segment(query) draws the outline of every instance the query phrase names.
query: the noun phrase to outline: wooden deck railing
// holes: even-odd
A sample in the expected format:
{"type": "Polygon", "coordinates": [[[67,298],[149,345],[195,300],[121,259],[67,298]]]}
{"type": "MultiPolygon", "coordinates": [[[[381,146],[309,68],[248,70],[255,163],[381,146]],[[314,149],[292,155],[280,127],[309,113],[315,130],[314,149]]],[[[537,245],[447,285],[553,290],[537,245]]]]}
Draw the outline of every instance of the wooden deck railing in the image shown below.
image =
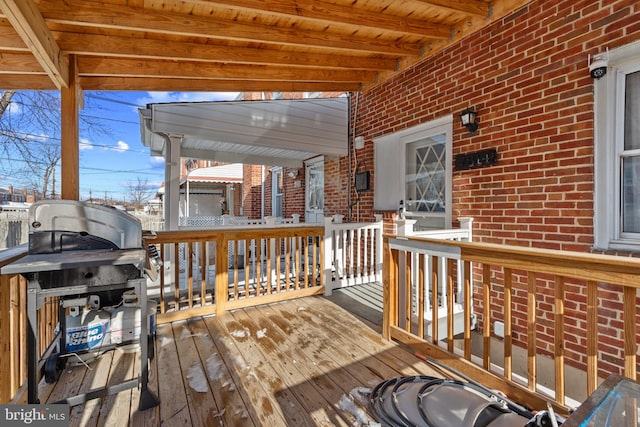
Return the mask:
{"type": "Polygon", "coordinates": [[[546,409],[546,401],[550,401],[560,413],[567,413],[568,408],[577,404],[569,395],[578,392],[588,395],[594,392],[600,381],[610,373],[621,373],[636,380],[638,367],[637,346],[639,341],[637,311],[637,289],[640,285],[640,259],[582,253],[438,240],[414,237],[383,236],[384,264],[384,305],[383,334],[411,346],[424,355],[441,361],[490,387],[503,390],[513,399],[537,409],[546,409]],[[438,336],[438,316],[425,320],[425,301],[429,298],[436,307],[440,298],[437,282],[443,274],[451,291],[457,273],[457,265],[461,265],[465,324],[463,333],[455,337],[453,330],[453,292],[448,293],[446,337],[438,336]],[[567,389],[569,369],[584,384],[567,389]],[[517,372],[515,353],[521,349],[523,354],[524,372],[517,372]],[[551,375],[538,369],[539,364],[549,361],[551,375]],[[477,340],[472,335],[471,318],[477,319],[477,340]],[[498,346],[503,360],[493,360],[492,355],[498,346]],[[551,376],[550,384],[542,385],[542,376],[551,376]]]}
{"type": "MultiPolygon", "coordinates": [[[[27,320],[26,299],[26,280],[22,275],[14,274],[12,275],[0,275],[0,403],[14,402],[19,403],[26,401],[25,384],[27,376],[26,340],[27,320]]],[[[38,323],[40,354],[44,355],[54,338],[58,315],[56,298],[47,298],[43,307],[39,310],[38,323]]],[[[26,244],[0,252],[0,268],[26,255],[27,251],[26,244]]]]}
{"type": "Polygon", "coordinates": [[[273,227],[253,226],[207,230],[173,231],[159,232],[147,243],[156,245],[161,255],[163,262],[157,283],[149,286],[149,298],[155,300],[159,306],[158,322],[162,323],[195,316],[213,313],[221,314],[228,310],[316,294],[324,293],[323,261],[324,257],[324,227],[304,226],[295,224],[273,227]]]}

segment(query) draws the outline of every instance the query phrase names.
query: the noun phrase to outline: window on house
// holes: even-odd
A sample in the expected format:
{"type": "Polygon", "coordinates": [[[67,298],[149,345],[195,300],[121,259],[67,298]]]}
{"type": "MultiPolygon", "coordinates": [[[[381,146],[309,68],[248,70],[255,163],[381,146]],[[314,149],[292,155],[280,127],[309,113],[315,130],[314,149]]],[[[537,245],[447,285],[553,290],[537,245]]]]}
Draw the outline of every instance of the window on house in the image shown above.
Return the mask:
{"type": "Polygon", "coordinates": [[[594,81],[595,87],[595,189],[594,212],[595,246],[601,249],[640,250],[640,47],[637,43],[610,51],[608,73],[599,80],[594,81]]]}
{"type": "Polygon", "coordinates": [[[272,216],[278,217],[282,217],[282,210],[283,190],[282,167],[272,169],[272,216]]]}

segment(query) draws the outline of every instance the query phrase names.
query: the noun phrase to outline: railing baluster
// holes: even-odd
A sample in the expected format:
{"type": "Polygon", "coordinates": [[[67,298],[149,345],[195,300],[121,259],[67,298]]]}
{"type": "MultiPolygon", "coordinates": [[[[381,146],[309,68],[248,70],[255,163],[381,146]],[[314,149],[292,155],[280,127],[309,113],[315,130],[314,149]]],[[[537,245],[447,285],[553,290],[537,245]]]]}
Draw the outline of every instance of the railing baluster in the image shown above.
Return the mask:
{"type": "Polygon", "coordinates": [[[482,297],[483,305],[483,365],[484,369],[489,370],[491,365],[491,315],[490,298],[491,286],[490,282],[491,278],[490,264],[483,264],[483,278],[482,289],[483,299],[482,297]]]}
{"type": "MultiPolygon", "coordinates": [[[[322,274],[324,268],[329,268],[324,266],[325,252],[327,250],[324,239],[323,240],[322,236],[318,237],[319,240],[320,252],[318,261],[317,261],[320,274],[319,273],[320,286],[323,287],[325,286],[325,276],[326,275],[322,274]]],[[[314,269],[316,264],[314,261],[314,269]]],[[[313,277],[316,277],[317,272],[313,277]]],[[[314,246],[314,252],[315,250],[315,244],[314,246]]],[[[314,283],[315,283],[315,279],[314,279],[314,283]]]]}
{"type": "Polygon", "coordinates": [[[310,243],[309,241],[309,237],[305,237],[303,240],[304,254],[304,273],[303,271],[304,277],[303,282],[304,284],[304,288],[309,288],[309,264],[311,261],[309,257],[309,247],[310,243]]]}
{"type": "Polygon", "coordinates": [[[223,237],[218,237],[216,240],[216,279],[215,283],[216,305],[216,315],[221,316],[226,310],[226,305],[229,297],[228,282],[228,251],[229,241],[223,237]]]}
{"type": "Polygon", "coordinates": [[[536,391],[537,375],[536,350],[536,288],[537,276],[535,272],[528,272],[528,279],[527,312],[527,345],[528,375],[528,389],[534,392],[536,391]]]}
{"type": "MultiPolygon", "coordinates": [[[[159,307],[160,305],[160,313],[166,313],[165,298],[165,270],[166,264],[163,262],[160,267],[159,274],[160,298],[159,307]]],[[[160,260],[165,260],[165,249],[164,249],[166,245],[162,244],[157,245],[159,253],[160,260]]]]}
{"type": "Polygon", "coordinates": [[[284,284],[286,290],[290,290],[290,277],[291,273],[290,269],[291,255],[291,238],[284,238],[285,265],[284,284]]]}
{"type": "Polygon", "coordinates": [[[503,268],[504,280],[504,357],[504,377],[508,380],[512,379],[513,350],[512,345],[513,340],[512,331],[512,270],[509,268],[503,268]]]}
{"type": "Polygon", "coordinates": [[[180,243],[176,242],[174,245],[174,257],[175,261],[174,270],[174,307],[175,311],[180,309],[180,291],[179,287],[180,283],[180,262],[181,262],[179,254],[180,243]]]}
{"type": "Polygon", "coordinates": [[[390,249],[388,238],[383,238],[383,251],[389,262],[383,264],[383,336],[386,340],[391,338],[391,327],[398,326],[398,305],[399,301],[398,294],[399,284],[398,280],[399,264],[399,251],[390,249]]]}
{"type": "Polygon", "coordinates": [[[470,271],[471,269],[470,262],[458,260],[458,263],[463,263],[463,284],[464,288],[463,292],[464,298],[463,306],[464,320],[463,318],[464,326],[464,355],[465,359],[470,360],[471,358],[471,332],[470,328],[471,314],[471,290],[470,271]]]}
{"type": "Polygon", "coordinates": [[[565,346],[564,339],[564,321],[565,309],[564,305],[565,295],[565,288],[564,277],[560,276],[555,276],[555,304],[554,327],[554,348],[555,378],[555,398],[558,403],[564,405],[565,401],[565,381],[564,358],[564,350],[565,346]]]}
{"type": "Polygon", "coordinates": [[[447,345],[448,351],[453,352],[454,338],[454,315],[453,311],[454,307],[454,278],[453,274],[454,268],[454,260],[451,258],[447,258],[446,261],[447,265],[446,269],[447,291],[446,300],[447,298],[447,345]]]}
{"type": "Polygon", "coordinates": [[[207,284],[208,268],[208,262],[207,245],[205,240],[200,241],[201,253],[201,290],[200,295],[201,303],[201,307],[204,307],[206,304],[206,296],[207,292],[206,288],[207,284]]]}
{"type": "Polygon", "coordinates": [[[275,251],[274,256],[275,254],[276,272],[276,281],[275,285],[276,285],[275,293],[279,293],[281,285],[280,281],[281,269],[281,260],[282,246],[281,248],[282,243],[280,238],[275,238],[275,251]]]}
{"type": "Polygon", "coordinates": [[[187,281],[188,291],[187,289],[188,297],[188,307],[193,309],[193,261],[194,263],[193,256],[194,258],[193,242],[189,242],[186,246],[187,254],[187,266],[186,270],[188,275],[187,277],[187,281]]]}
{"type": "MultiPolygon", "coordinates": [[[[232,266],[233,264],[233,288],[234,300],[238,300],[240,296],[239,281],[238,258],[238,248],[240,241],[235,239],[227,243],[233,245],[232,256],[233,261],[232,266]]],[[[245,283],[245,294],[247,290],[245,283]]]]}
{"type": "Polygon", "coordinates": [[[412,253],[408,252],[405,252],[405,302],[405,329],[407,332],[411,332],[412,320],[412,292],[413,288],[412,273],[412,253]]]}
{"type": "Polygon", "coordinates": [[[263,295],[262,282],[263,278],[262,277],[262,240],[258,239],[253,240],[255,247],[255,252],[256,274],[256,286],[257,292],[261,295],[263,295]]]}
{"type": "Polygon", "coordinates": [[[431,327],[432,331],[431,335],[433,344],[437,345],[439,338],[439,324],[438,326],[439,318],[439,297],[440,299],[439,290],[439,284],[440,280],[439,273],[439,258],[435,256],[431,256],[432,278],[431,282],[432,300],[431,308],[432,314],[432,322],[431,327]]]}
{"type": "Polygon", "coordinates": [[[417,333],[420,338],[424,340],[425,334],[424,327],[425,305],[425,254],[419,254],[418,257],[418,305],[417,313],[418,319],[418,329],[417,333]]]}
{"type": "Polygon", "coordinates": [[[301,248],[300,245],[300,241],[298,237],[294,237],[295,244],[294,253],[295,253],[294,272],[295,290],[300,290],[300,282],[299,284],[300,278],[300,252],[301,248]]]}
{"type": "Polygon", "coordinates": [[[273,239],[272,238],[265,240],[266,246],[266,265],[267,287],[267,294],[271,294],[273,289],[273,266],[272,261],[274,250],[273,239]]]}
{"type": "Polygon", "coordinates": [[[356,253],[355,260],[356,258],[355,269],[355,273],[356,277],[355,284],[362,284],[362,278],[361,255],[361,245],[362,231],[359,227],[355,232],[356,236],[356,242],[355,249],[356,253]]]}
{"type": "MultiPolygon", "coordinates": [[[[597,333],[587,333],[587,347],[586,351],[587,359],[587,393],[590,395],[595,391],[598,385],[598,363],[597,354],[598,340],[597,333]]],[[[591,280],[587,282],[587,331],[597,331],[598,302],[597,291],[597,283],[591,280]]]]}
{"type": "Polygon", "coordinates": [[[624,324],[623,328],[624,332],[624,375],[628,378],[636,380],[636,361],[637,357],[636,352],[636,300],[637,292],[636,288],[630,287],[624,287],[623,295],[624,317],[624,324]]]}

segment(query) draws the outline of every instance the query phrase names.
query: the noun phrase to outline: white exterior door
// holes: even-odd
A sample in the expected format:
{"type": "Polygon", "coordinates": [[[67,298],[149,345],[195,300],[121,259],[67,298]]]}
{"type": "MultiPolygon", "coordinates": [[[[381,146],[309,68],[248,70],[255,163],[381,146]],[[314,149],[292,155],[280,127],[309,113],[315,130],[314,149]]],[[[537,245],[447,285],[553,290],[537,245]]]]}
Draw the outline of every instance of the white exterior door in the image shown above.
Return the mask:
{"type": "Polygon", "coordinates": [[[321,223],[324,219],[324,157],[319,157],[305,162],[306,195],[305,198],[305,222],[310,223],[321,223]]]}

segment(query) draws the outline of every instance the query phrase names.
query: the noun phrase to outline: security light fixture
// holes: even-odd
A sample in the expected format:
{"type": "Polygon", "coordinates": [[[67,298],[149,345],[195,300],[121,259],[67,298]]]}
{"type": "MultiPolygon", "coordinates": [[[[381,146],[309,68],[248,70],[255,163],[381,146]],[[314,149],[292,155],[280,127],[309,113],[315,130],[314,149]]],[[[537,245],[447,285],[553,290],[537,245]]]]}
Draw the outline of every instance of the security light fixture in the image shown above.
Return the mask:
{"type": "Polygon", "coordinates": [[[469,107],[460,113],[460,117],[462,124],[466,127],[469,132],[474,132],[478,129],[477,118],[477,113],[473,108],[469,107]]]}

